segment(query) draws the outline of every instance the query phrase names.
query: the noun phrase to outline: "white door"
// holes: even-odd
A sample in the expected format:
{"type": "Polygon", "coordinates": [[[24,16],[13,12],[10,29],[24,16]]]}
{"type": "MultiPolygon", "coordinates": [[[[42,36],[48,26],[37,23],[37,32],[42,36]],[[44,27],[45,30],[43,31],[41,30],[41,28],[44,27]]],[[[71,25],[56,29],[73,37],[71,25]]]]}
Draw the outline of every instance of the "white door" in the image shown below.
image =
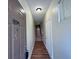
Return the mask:
{"type": "Polygon", "coordinates": [[[20,59],[20,28],[19,24],[12,24],[12,59],[20,59]]]}
{"type": "Polygon", "coordinates": [[[25,54],[26,50],[25,51],[26,46],[25,33],[26,33],[24,28],[21,26],[20,27],[20,59],[24,59],[25,58],[25,54]]]}

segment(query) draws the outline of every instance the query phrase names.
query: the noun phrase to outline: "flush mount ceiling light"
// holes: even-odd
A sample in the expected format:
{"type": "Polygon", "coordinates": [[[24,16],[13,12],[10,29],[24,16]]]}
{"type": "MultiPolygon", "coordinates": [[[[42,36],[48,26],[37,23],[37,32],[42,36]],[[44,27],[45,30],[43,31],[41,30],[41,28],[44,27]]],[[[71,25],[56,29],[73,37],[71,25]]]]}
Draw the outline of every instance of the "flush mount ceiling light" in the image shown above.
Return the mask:
{"type": "Polygon", "coordinates": [[[37,12],[41,12],[42,10],[42,8],[37,8],[36,10],[37,12]]]}

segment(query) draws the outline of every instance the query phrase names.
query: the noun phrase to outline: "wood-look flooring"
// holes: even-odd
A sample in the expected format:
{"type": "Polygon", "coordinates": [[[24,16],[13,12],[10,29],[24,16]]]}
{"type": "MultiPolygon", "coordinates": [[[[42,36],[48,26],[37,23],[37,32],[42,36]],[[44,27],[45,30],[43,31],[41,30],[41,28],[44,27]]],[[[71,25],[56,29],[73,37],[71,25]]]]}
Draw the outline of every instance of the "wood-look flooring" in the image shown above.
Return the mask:
{"type": "Polygon", "coordinates": [[[35,44],[31,58],[32,59],[50,59],[47,51],[42,41],[36,41],[35,44]]]}

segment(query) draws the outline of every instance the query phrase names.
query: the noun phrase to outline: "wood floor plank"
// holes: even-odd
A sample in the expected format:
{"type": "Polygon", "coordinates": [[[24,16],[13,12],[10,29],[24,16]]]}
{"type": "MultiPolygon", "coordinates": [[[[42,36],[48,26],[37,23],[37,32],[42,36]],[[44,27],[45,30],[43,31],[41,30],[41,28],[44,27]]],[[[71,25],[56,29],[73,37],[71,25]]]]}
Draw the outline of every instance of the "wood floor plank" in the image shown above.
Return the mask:
{"type": "Polygon", "coordinates": [[[50,58],[46,49],[42,41],[36,41],[35,44],[31,58],[32,59],[50,59],[50,58]]]}

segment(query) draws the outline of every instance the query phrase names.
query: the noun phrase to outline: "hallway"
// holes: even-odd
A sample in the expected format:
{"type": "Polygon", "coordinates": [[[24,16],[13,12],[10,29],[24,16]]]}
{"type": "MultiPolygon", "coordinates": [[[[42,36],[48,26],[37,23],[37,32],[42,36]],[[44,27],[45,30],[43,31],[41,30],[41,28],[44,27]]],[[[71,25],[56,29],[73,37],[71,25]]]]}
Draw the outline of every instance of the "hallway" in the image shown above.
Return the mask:
{"type": "Polygon", "coordinates": [[[9,0],[8,9],[8,30],[9,28],[8,33],[9,34],[8,37],[9,37],[8,42],[9,42],[8,45],[9,46],[8,50],[9,59],[71,59],[71,51],[70,53],[71,49],[71,16],[70,12],[71,8],[70,4],[71,0],[9,0]]]}
{"type": "Polygon", "coordinates": [[[32,59],[50,59],[47,51],[45,46],[44,45],[42,41],[36,41],[35,44],[31,58],[32,59]]]}

